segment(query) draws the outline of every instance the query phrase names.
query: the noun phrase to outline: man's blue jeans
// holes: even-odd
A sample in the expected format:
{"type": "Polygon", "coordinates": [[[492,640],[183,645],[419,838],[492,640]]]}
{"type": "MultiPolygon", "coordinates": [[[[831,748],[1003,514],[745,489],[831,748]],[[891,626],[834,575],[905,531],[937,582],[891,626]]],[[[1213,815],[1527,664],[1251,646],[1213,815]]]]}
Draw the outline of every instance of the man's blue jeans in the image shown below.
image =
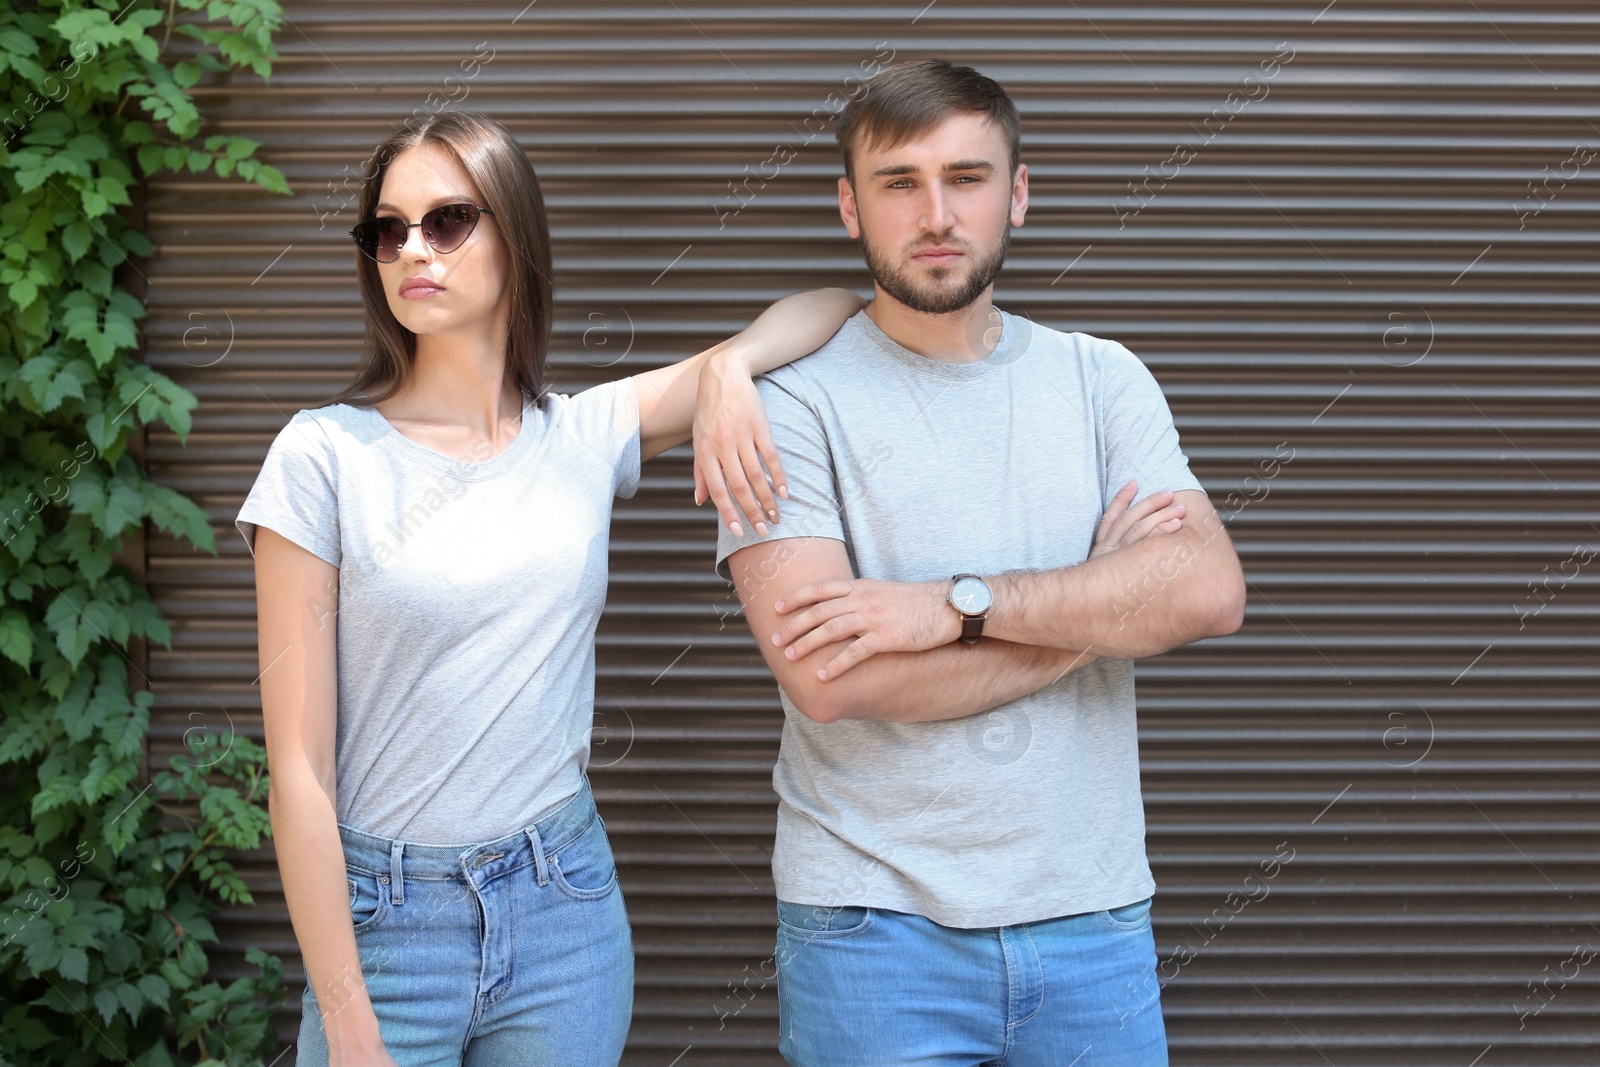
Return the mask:
{"type": "MultiPolygon", "coordinates": [[[[576,795],[534,825],[502,839],[469,846],[426,846],[404,843],[341,827],[357,944],[365,982],[386,1047],[400,1067],[495,1067],[512,1064],[558,1064],[562,1067],[616,1067],[630,1024],[633,976],[631,935],[607,837],[586,782],[576,795]]],[[[328,1064],[329,1053],[317,993],[334,1012],[347,1000],[353,979],[324,991],[306,990],[297,1054],[300,1067],[328,1064]]]]}
{"type": "Polygon", "coordinates": [[[920,916],[874,908],[814,906],[780,902],[777,953],[780,1012],[780,1050],[793,1067],[1166,1067],[1167,1055],[1148,900],[1125,907],[1000,928],[960,929],[945,927],[920,916]]]}

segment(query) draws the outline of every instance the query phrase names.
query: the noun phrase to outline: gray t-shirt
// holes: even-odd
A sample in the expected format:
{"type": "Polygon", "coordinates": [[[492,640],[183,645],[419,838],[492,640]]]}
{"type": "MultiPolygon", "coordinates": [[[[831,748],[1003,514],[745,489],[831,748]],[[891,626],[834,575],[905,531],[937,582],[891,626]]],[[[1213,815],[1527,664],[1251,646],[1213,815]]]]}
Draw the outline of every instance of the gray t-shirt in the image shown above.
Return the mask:
{"type": "MultiPolygon", "coordinates": [[[[1141,362],[1121,344],[1081,333],[1064,334],[1006,313],[996,350],[981,362],[953,364],[922,357],[895,343],[862,311],[817,352],[758,380],[790,488],[769,538],[820,536],[844,541],[855,576],[905,582],[1075,565],[1086,560],[1100,518],[1119,487],[1136,478],[1141,498],[1162,489],[1201,489],[1189,469],[1160,388],[1141,362]]],[[[992,927],[1116,907],[1146,898],[1155,888],[1145,857],[1131,659],[1101,659],[1032,694],[978,716],[914,725],[851,719],[824,726],[805,717],[779,689],[786,717],[774,782],[780,801],[773,867],[779,899],[800,904],[863,905],[916,913],[951,927],[992,927]]],[[[728,554],[763,540],[752,532],[738,538],[719,529],[718,574],[729,579],[728,554]]]]}
{"type": "MultiPolygon", "coordinates": [[[[519,435],[505,450],[479,463],[448,458],[403,436],[375,409],[341,404],[298,413],[277,437],[236,522],[252,549],[255,527],[264,525],[338,568],[337,812],[340,823],[380,835],[427,844],[473,843],[502,837],[531,823],[580,788],[588,759],[594,695],[594,633],[606,595],[612,500],[634,495],[640,474],[639,409],[634,384],[624,379],[568,396],[548,392],[539,404],[525,403],[519,435]]],[[[334,599],[306,608],[332,626],[334,599]]]]}

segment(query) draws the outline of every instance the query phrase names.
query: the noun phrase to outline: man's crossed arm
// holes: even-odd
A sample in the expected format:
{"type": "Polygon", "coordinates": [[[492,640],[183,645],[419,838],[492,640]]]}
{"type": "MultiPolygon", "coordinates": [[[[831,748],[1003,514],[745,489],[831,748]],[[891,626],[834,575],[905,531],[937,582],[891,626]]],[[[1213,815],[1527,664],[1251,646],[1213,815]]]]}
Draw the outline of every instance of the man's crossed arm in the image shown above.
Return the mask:
{"type": "Polygon", "coordinates": [[[907,722],[958,718],[996,707],[1042,688],[1099,656],[1147,655],[1201,636],[1232,631],[1213,601],[1214,619],[1155,624],[1139,616],[1192,612],[1193,602],[1208,602],[1208,595],[1194,586],[1195,575],[1222,571],[1224,589],[1229,565],[1237,579],[1237,611],[1242,611],[1243,581],[1230,545],[1203,492],[1178,495],[1199,498],[1201,508],[1162,492],[1130,506],[1136,487],[1130,483],[1114,500],[1102,520],[1089,559],[1079,566],[1034,573],[986,577],[995,595],[983,637],[974,645],[956,644],[960,618],[945,598],[949,582],[895,583],[852,578],[844,543],[832,538],[796,538],[761,542],[731,554],[728,562],[750,626],[779,684],[804,715],[823,723],[852,717],[907,722]],[[1142,569],[1160,568],[1147,605],[1132,605],[1127,591],[1142,569]],[[1210,532],[1197,539],[1192,534],[1194,517],[1185,510],[1210,518],[1210,532]],[[1170,643],[1153,648],[1157,631],[1178,635],[1170,643]],[[1078,597],[1102,597],[1092,609],[1078,597]],[[1117,632],[1137,626],[1140,639],[1117,632]]]}

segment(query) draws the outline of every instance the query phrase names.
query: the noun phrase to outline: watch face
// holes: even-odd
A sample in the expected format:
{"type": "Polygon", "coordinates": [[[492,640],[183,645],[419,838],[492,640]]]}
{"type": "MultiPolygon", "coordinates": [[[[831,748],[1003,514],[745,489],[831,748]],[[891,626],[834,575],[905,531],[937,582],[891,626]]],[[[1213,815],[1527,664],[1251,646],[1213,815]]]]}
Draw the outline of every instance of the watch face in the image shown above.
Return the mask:
{"type": "Polygon", "coordinates": [[[967,615],[981,615],[989,609],[993,597],[988,586],[979,579],[967,577],[959,580],[953,586],[950,599],[952,603],[958,610],[967,615]]]}

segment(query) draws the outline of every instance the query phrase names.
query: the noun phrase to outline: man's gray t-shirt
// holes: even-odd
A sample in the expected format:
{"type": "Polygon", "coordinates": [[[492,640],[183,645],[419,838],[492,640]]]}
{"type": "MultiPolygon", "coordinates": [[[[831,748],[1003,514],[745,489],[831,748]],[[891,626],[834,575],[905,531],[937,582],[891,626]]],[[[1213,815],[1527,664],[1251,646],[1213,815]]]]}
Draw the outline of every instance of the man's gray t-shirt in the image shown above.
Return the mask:
{"type": "MultiPolygon", "coordinates": [[[[818,535],[844,541],[856,577],[905,582],[947,580],[959,571],[983,574],[1073,566],[1087,559],[1100,518],[1120,487],[1137,479],[1140,499],[1162,489],[1201,489],[1187,466],[1163,393],[1141,362],[1121,344],[1081,333],[1063,334],[1007,313],[995,350],[983,361],[957,364],[922,357],[895,343],[862,311],[815,353],[758,380],[790,491],[768,538],[719,530],[717,573],[727,579],[729,554],[764,540],[818,535]]],[[[852,719],[824,725],[808,719],[780,689],[786,720],[773,781],[780,800],[773,866],[778,898],[800,904],[863,905],[919,914],[951,927],[994,927],[1110,908],[1145,899],[1155,887],[1145,858],[1131,659],[1099,659],[1037,692],[976,716],[943,722],[904,724],[852,719]]]]}
{"type": "Polygon", "coordinates": [[[505,450],[480,462],[452,459],[402,436],[376,409],[341,404],[298,413],[277,437],[236,522],[252,549],[256,526],[268,527],[339,569],[337,596],[305,607],[325,624],[338,626],[337,809],[339,822],[370,833],[426,844],[473,843],[497,839],[530,824],[580,789],[588,759],[594,695],[594,633],[606,595],[612,498],[633,496],[640,476],[639,409],[634,383],[624,379],[568,396],[550,393],[524,407],[519,435],[505,450]]]}

